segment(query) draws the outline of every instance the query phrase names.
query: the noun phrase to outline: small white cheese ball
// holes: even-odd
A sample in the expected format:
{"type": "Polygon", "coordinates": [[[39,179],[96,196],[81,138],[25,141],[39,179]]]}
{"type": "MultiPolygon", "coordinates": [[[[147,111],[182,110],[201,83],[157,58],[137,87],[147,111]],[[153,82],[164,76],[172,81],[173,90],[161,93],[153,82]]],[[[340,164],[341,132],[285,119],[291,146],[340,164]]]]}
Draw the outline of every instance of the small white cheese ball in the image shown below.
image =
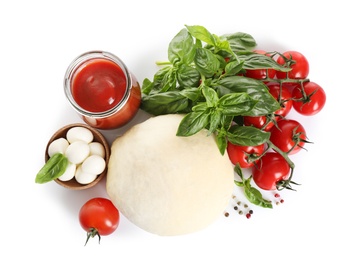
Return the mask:
{"type": "Polygon", "coordinates": [[[71,163],[75,164],[79,164],[83,162],[89,155],[90,151],[90,147],[89,147],[88,143],[87,143],[83,141],[75,141],[69,145],[65,152],[65,155],[71,163]]]}
{"type": "Polygon", "coordinates": [[[62,181],[68,181],[72,179],[75,175],[76,169],[76,165],[70,162],[69,161],[67,167],[65,171],[58,179],[62,181]]]}
{"type": "Polygon", "coordinates": [[[49,157],[53,156],[54,154],[59,153],[64,154],[66,150],[69,145],[69,142],[64,138],[58,138],[51,142],[48,147],[48,153],[49,157]]]}
{"type": "Polygon", "coordinates": [[[97,177],[97,175],[87,173],[82,170],[82,166],[78,166],[76,171],[75,174],[75,178],[78,183],[83,184],[88,184],[94,181],[97,177]]]}
{"type": "Polygon", "coordinates": [[[105,149],[103,145],[101,143],[97,142],[92,142],[89,144],[90,148],[90,155],[98,155],[103,158],[105,158],[105,149]]]}
{"type": "Polygon", "coordinates": [[[85,159],[82,164],[82,171],[89,174],[97,175],[101,174],[104,170],[106,166],[106,164],[105,159],[98,155],[91,155],[85,159]]]}
{"type": "Polygon", "coordinates": [[[92,142],[94,137],[91,131],[88,129],[84,127],[73,127],[69,129],[66,135],[66,137],[69,143],[72,143],[76,141],[83,141],[89,144],[91,142],[92,142]]]}

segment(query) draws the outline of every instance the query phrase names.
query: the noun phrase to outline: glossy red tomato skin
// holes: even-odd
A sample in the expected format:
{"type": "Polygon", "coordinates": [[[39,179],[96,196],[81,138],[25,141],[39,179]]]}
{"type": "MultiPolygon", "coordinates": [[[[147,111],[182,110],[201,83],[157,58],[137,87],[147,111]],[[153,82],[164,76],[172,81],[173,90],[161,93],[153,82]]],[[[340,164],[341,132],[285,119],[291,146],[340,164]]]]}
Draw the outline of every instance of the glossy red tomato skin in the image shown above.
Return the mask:
{"type": "Polygon", "coordinates": [[[310,81],[303,84],[304,93],[309,97],[305,101],[295,101],[303,98],[303,94],[301,85],[293,89],[292,95],[294,99],[293,104],[293,108],[299,113],[306,116],[310,116],[314,115],[318,113],[322,110],[325,105],[326,101],[326,94],[324,90],[321,86],[316,83],[310,81]]]}
{"type": "Polygon", "coordinates": [[[274,125],[274,123],[273,122],[269,122],[266,127],[264,127],[267,121],[267,117],[265,116],[244,116],[243,119],[244,125],[247,126],[253,126],[259,129],[261,129],[265,131],[270,131],[270,130],[274,125]]]}
{"type": "MultiPolygon", "coordinates": [[[[244,75],[251,78],[261,80],[268,78],[266,77],[273,79],[276,75],[276,70],[272,69],[257,69],[253,70],[246,70],[245,74],[244,75]],[[268,70],[268,75],[267,73],[268,70]]],[[[269,56],[270,56],[266,51],[262,50],[254,50],[255,53],[262,54],[269,56]]]]}
{"type": "Polygon", "coordinates": [[[98,198],[93,198],[87,201],[81,208],[79,212],[79,220],[82,227],[85,231],[89,232],[93,229],[96,229],[99,235],[108,235],[114,232],[117,228],[119,224],[120,218],[120,214],[118,210],[109,199],[97,197],[98,198]]]}
{"type": "Polygon", "coordinates": [[[241,168],[251,168],[258,160],[253,162],[249,162],[248,159],[248,155],[253,154],[256,156],[260,156],[264,151],[265,149],[265,145],[263,144],[256,146],[241,146],[233,144],[229,142],[227,146],[227,151],[229,158],[234,165],[239,164],[241,168]]]}
{"type": "Polygon", "coordinates": [[[258,187],[264,190],[277,190],[277,182],[287,179],[290,173],[290,167],[286,160],[285,160],[283,156],[278,153],[274,152],[267,152],[256,164],[256,166],[252,168],[252,176],[253,180],[258,187]]]}
{"type": "MultiPolygon", "coordinates": [[[[287,78],[287,73],[289,79],[306,79],[309,73],[309,64],[307,59],[302,53],[295,51],[287,51],[282,54],[282,55],[286,57],[288,59],[292,57],[292,58],[295,62],[296,63],[290,66],[291,70],[292,71],[286,72],[276,71],[276,77],[279,79],[283,79],[287,78]]],[[[279,56],[276,61],[281,65],[285,65],[285,59],[281,56],[279,56]]]]}
{"type": "Polygon", "coordinates": [[[291,152],[290,150],[295,144],[294,135],[300,133],[298,137],[302,140],[306,140],[306,132],[304,127],[298,121],[291,119],[283,119],[278,121],[277,122],[277,126],[273,127],[270,131],[271,134],[270,139],[271,142],[284,152],[289,152],[290,155],[297,153],[304,147],[305,143],[301,141],[291,152]]]}
{"type": "Polygon", "coordinates": [[[289,113],[293,107],[292,94],[288,88],[283,86],[282,85],[282,90],[281,88],[279,84],[280,83],[267,83],[266,85],[268,86],[270,94],[277,100],[280,102],[281,108],[275,112],[275,114],[281,117],[286,117],[289,113]]]}

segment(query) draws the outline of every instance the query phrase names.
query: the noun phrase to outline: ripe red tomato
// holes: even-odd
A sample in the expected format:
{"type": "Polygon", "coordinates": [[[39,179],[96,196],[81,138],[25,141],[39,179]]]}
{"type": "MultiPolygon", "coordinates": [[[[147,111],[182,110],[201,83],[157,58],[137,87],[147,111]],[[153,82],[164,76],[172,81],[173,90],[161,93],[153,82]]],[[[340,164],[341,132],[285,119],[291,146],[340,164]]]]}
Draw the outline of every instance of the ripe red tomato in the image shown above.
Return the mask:
{"type": "Polygon", "coordinates": [[[265,127],[265,125],[267,122],[267,117],[265,116],[244,116],[243,118],[243,122],[245,126],[253,126],[257,128],[261,129],[265,131],[268,131],[274,126],[274,122],[270,121],[265,127]]]}
{"type": "Polygon", "coordinates": [[[277,190],[277,182],[287,179],[290,173],[290,167],[284,157],[278,153],[272,152],[267,152],[256,164],[252,169],[252,177],[256,185],[260,188],[264,190],[277,190]]]}
{"type": "Polygon", "coordinates": [[[282,118],[289,114],[292,108],[292,103],[293,103],[292,99],[292,95],[288,88],[284,87],[285,86],[280,87],[279,83],[272,82],[265,84],[268,86],[270,94],[277,100],[279,101],[281,108],[275,112],[275,114],[282,118]]]}
{"type": "Polygon", "coordinates": [[[120,215],[118,210],[109,199],[97,197],[89,200],[82,206],[79,212],[79,220],[82,227],[87,233],[87,237],[86,244],[90,237],[98,236],[100,241],[101,236],[108,235],[114,232],[117,228],[119,224],[120,219],[120,215]]]}
{"type": "Polygon", "coordinates": [[[294,154],[300,151],[304,147],[306,139],[306,132],[304,128],[298,121],[291,119],[282,119],[277,122],[277,126],[273,127],[270,131],[271,135],[270,137],[270,141],[281,150],[290,154],[294,154]]]}
{"type": "MultiPolygon", "coordinates": [[[[277,72],[273,69],[256,69],[254,70],[246,70],[245,74],[244,75],[251,78],[261,80],[266,79],[267,77],[272,79],[275,77],[276,73],[277,72]],[[268,71],[268,75],[267,73],[268,71]]],[[[269,56],[271,55],[269,54],[267,54],[267,52],[263,50],[254,50],[255,53],[262,54],[269,56]]]]}
{"type": "Polygon", "coordinates": [[[251,160],[256,158],[259,156],[263,153],[265,149],[265,145],[263,144],[256,146],[241,146],[228,142],[227,149],[227,151],[229,158],[234,165],[239,164],[241,168],[249,168],[253,166],[258,160],[251,160]]]}
{"type": "Polygon", "coordinates": [[[303,92],[301,85],[293,89],[292,95],[294,99],[293,104],[294,109],[299,113],[303,115],[308,116],[314,115],[321,111],[325,105],[326,99],[326,93],[322,87],[315,83],[310,81],[303,84],[303,92]]]}
{"type": "Polygon", "coordinates": [[[296,51],[287,51],[277,58],[277,63],[281,64],[279,65],[283,65],[286,63],[285,58],[284,60],[283,55],[287,60],[292,60],[292,62],[289,67],[291,68],[291,71],[287,72],[276,71],[276,77],[279,79],[283,79],[287,78],[287,74],[289,79],[306,79],[309,73],[309,65],[308,61],[305,56],[301,53],[296,51]]]}

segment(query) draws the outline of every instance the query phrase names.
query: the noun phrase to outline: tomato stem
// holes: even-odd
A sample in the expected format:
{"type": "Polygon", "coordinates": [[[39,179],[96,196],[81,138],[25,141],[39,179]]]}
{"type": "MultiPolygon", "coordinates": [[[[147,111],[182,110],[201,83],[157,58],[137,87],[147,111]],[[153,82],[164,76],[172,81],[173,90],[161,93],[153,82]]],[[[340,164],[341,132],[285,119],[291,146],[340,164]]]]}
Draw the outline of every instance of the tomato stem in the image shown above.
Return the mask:
{"type": "Polygon", "coordinates": [[[84,246],[86,246],[86,245],[90,238],[90,237],[94,238],[92,237],[98,236],[99,241],[99,245],[100,243],[101,237],[98,231],[96,230],[98,229],[92,228],[91,227],[87,233],[87,238],[84,246]]]}

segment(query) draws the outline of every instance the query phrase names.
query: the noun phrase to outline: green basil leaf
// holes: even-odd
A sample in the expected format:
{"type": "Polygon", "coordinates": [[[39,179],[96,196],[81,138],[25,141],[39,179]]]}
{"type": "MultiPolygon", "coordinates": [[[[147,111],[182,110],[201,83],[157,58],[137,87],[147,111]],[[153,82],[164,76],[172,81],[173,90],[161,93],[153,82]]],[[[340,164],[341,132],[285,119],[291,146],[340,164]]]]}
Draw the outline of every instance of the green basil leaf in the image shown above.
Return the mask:
{"type": "Polygon", "coordinates": [[[211,45],[215,45],[215,40],[213,36],[205,27],[197,25],[193,26],[187,26],[186,24],[186,27],[191,35],[197,39],[211,45]]]}
{"type": "Polygon", "coordinates": [[[204,85],[202,89],[202,92],[206,100],[207,106],[210,107],[215,107],[217,105],[218,99],[219,101],[218,95],[215,90],[209,87],[204,85]]]}
{"type": "Polygon", "coordinates": [[[231,126],[227,133],[227,137],[230,142],[237,145],[244,146],[256,146],[264,143],[268,141],[270,137],[270,133],[251,126],[242,126],[235,125],[231,126]]]}
{"type": "Polygon", "coordinates": [[[151,85],[150,86],[148,82],[147,88],[143,92],[144,94],[148,94],[152,92],[152,91],[159,92],[159,91],[163,92],[174,89],[176,85],[176,80],[173,66],[167,66],[162,68],[156,72],[153,78],[153,84],[151,85]]]}
{"type": "Polygon", "coordinates": [[[49,159],[41,169],[36,176],[35,181],[37,183],[41,184],[49,182],[56,179],[62,175],[65,171],[67,167],[68,163],[68,159],[64,155],[60,153],[57,153],[52,156],[49,159]]]}
{"type": "Polygon", "coordinates": [[[258,103],[253,107],[253,109],[242,115],[244,116],[255,116],[266,115],[271,113],[280,109],[280,105],[276,99],[270,94],[268,89],[266,85],[261,81],[250,78],[239,76],[228,76],[220,79],[214,87],[219,95],[222,96],[226,94],[235,92],[240,93],[246,93],[255,101],[258,103]]]}
{"type": "Polygon", "coordinates": [[[257,189],[253,187],[249,187],[248,189],[245,189],[245,195],[250,202],[256,205],[266,208],[273,208],[272,203],[272,202],[263,198],[261,192],[257,189]]]}
{"type": "Polygon", "coordinates": [[[151,81],[147,78],[146,77],[143,81],[142,86],[142,93],[146,94],[147,95],[151,92],[154,86],[153,82],[151,81]]]}
{"type": "Polygon", "coordinates": [[[221,122],[222,115],[221,111],[217,110],[214,110],[210,115],[210,121],[209,130],[208,128],[209,133],[214,133],[217,129],[219,126],[221,122]]]}
{"type": "Polygon", "coordinates": [[[195,88],[199,86],[201,77],[198,71],[198,70],[191,66],[181,63],[183,64],[180,64],[176,72],[176,75],[179,86],[183,88],[195,88]]]}
{"type": "Polygon", "coordinates": [[[230,46],[234,53],[245,50],[253,50],[256,46],[257,45],[255,40],[250,34],[239,32],[235,32],[237,33],[229,34],[225,34],[220,37],[223,38],[224,38],[229,42],[230,46]]]}
{"type": "Polygon", "coordinates": [[[141,107],[140,108],[145,111],[149,113],[154,115],[169,114],[185,112],[188,112],[189,101],[188,98],[183,95],[178,91],[170,91],[166,92],[155,93],[147,96],[142,97],[141,107]]]}
{"type": "Polygon", "coordinates": [[[182,29],[172,40],[169,45],[168,50],[168,57],[169,61],[173,64],[180,62],[184,64],[191,64],[193,61],[195,53],[195,48],[192,36],[189,33],[186,29],[182,29]]]}
{"type": "Polygon", "coordinates": [[[283,66],[279,64],[271,57],[265,55],[252,52],[250,52],[246,55],[237,55],[239,59],[243,61],[243,69],[251,70],[254,69],[273,69],[286,72],[291,70],[291,68],[288,68],[283,66]]]}
{"type": "Polygon", "coordinates": [[[215,134],[216,139],[216,143],[219,150],[222,155],[224,155],[227,147],[227,139],[225,135],[220,133],[219,132],[216,136],[215,134]]]}
{"type": "Polygon", "coordinates": [[[219,107],[221,108],[224,115],[233,116],[241,115],[250,113],[250,112],[257,103],[258,102],[254,100],[246,93],[231,93],[223,96],[219,99],[219,107]]]}
{"type": "Polygon", "coordinates": [[[225,67],[225,75],[228,76],[236,75],[237,74],[242,70],[243,66],[243,61],[239,61],[235,60],[237,61],[230,61],[225,67]]]}
{"type": "Polygon", "coordinates": [[[200,112],[191,112],[186,115],[181,121],[177,131],[177,136],[190,136],[195,134],[201,130],[207,127],[209,123],[209,117],[210,117],[208,113],[204,111],[200,112]]]}
{"type": "Polygon", "coordinates": [[[199,72],[207,77],[211,77],[215,74],[216,74],[218,70],[220,67],[220,63],[216,55],[211,52],[210,50],[202,48],[197,48],[195,57],[194,61],[195,65],[199,72]]]}

